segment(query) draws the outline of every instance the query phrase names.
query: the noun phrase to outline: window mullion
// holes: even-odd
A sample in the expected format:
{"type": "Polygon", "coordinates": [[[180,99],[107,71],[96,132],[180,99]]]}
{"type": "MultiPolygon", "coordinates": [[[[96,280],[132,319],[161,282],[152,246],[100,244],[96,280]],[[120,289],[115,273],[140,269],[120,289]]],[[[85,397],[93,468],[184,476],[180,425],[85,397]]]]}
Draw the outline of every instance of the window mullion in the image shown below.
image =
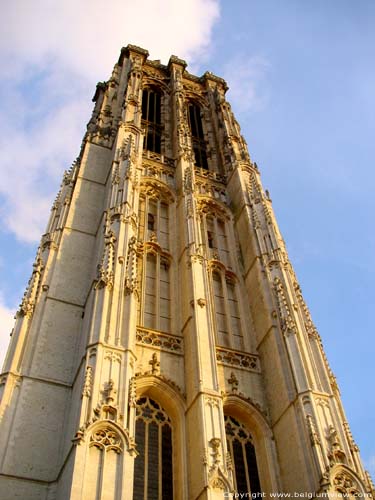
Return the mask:
{"type": "Polygon", "coordinates": [[[158,251],[156,258],[155,282],[155,329],[159,330],[160,328],[160,254],[158,251]]]}
{"type": "Polygon", "coordinates": [[[160,225],[161,227],[160,218],[160,211],[161,213],[160,206],[160,199],[158,199],[156,203],[156,229],[155,234],[156,232],[156,238],[159,243],[160,243],[161,239],[160,234],[160,225]]]}
{"type": "Polygon", "coordinates": [[[162,459],[162,427],[159,423],[158,426],[158,496],[159,500],[162,500],[162,475],[163,471],[162,466],[163,468],[162,459]]]}
{"type": "Polygon", "coordinates": [[[214,238],[214,249],[217,253],[220,261],[223,261],[222,258],[219,246],[219,240],[218,236],[219,234],[218,229],[217,218],[215,217],[213,218],[214,232],[213,236],[214,238]]]}
{"type": "Polygon", "coordinates": [[[149,118],[150,114],[149,110],[150,102],[150,92],[148,89],[147,94],[147,103],[146,114],[146,118],[147,122],[149,122],[149,118]]]}
{"type": "Polygon", "coordinates": [[[147,499],[148,493],[148,453],[149,423],[145,421],[145,448],[144,446],[145,452],[145,462],[144,483],[144,500],[149,500],[147,499]]]}
{"type": "Polygon", "coordinates": [[[237,491],[237,485],[236,470],[235,455],[234,457],[233,443],[232,439],[228,439],[230,451],[230,455],[232,460],[233,474],[233,478],[234,490],[237,491]]]}
{"type": "MultiPolygon", "coordinates": [[[[145,325],[145,319],[144,315],[146,295],[146,287],[147,265],[147,251],[144,247],[143,254],[142,285],[141,295],[140,308],[140,319],[143,326],[145,325]]],[[[144,200],[144,241],[148,239],[148,230],[147,219],[148,215],[149,203],[148,196],[146,196],[144,200]]]]}
{"type": "Polygon", "coordinates": [[[246,480],[248,492],[252,493],[251,492],[251,488],[249,474],[249,466],[248,466],[246,453],[245,442],[241,440],[242,449],[243,459],[245,467],[246,480]]]}
{"type": "Polygon", "coordinates": [[[224,299],[224,303],[225,319],[227,327],[227,332],[229,339],[229,346],[233,348],[234,344],[233,339],[233,334],[231,324],[231,318],[229,304],[228,302],[227,285],[225,277],[222,272],[220,273],[222,286],[222,291],[224,299]]]}
{"type": "Polygon", "coordinates": [[[153,130],[153,151],[156,151],[156,140],[157,116],[157,95],[155,92],[154,97],[154,107],[153,114],[154,120],[153,125],[154,123],[153,130]]]}

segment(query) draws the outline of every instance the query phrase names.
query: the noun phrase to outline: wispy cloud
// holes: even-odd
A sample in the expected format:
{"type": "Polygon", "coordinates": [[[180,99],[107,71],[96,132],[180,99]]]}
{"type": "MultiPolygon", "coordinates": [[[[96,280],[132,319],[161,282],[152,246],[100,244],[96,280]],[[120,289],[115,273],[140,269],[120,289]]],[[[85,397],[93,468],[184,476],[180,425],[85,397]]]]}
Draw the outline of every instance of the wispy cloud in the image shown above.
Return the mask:
{"type": "Polygon", "coordinates": [[[16,0],[7,3],[2,12],[3,29],[0,34],[0,46],[2,89],[0,96],[0,111],[2,118],[0,128],[0,145],[2,153],[0,163],[0,217],[5,227],[15,233],[20,240],[29,242],[36,241],[44,229],[50,206],[63,170],[69,167],[78,151],[85,124],[89,118],[91,105],[90,100],[96,81],[108,78],[114,63],[117,59],[121,46],[131,43],[143,46],[150,51],[150,56],[167,62],[171,52],[192,62],[205,57],[210,49],[212,28],[219,15],[219,0],[187,0],[179,2],[172,0],[141,0],[136,3],[120,0],[114,0],[108,8],[99,0],[52,2],[45,0],[26,2],[16,0]]]}
{"type": "Polygon", "coordinates": [[[258,56],[254,56],[248,57],[247,54],[242,54],[230,60],[224,67],[223,75],[229,86],[228,98],[236,109],[236,113],[238,114],[261,110],[267,103],[269,96],[269,88],[267,80],[271,65],[264,57],[258,56]]]}

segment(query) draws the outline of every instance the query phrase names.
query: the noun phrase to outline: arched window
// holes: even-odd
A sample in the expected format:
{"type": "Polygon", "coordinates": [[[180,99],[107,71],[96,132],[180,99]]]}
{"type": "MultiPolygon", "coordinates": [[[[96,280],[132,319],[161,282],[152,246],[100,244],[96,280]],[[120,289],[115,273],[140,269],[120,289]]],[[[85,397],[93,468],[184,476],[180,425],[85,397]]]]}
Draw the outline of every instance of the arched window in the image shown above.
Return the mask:
{"type": "Polygon", "coordinates": [[[139,220],[138,237],[140,241],[150,241],[154,238],[160,245],[164,249],[169,250],[169,207],[167,203],[162,200],[146,197],[148,196],[142,196],[139,201],[139,212],[138,210],[139,220]]]}
{"type": "Polygon", "coordinates": [[[189,106],[189,122],[192,139],[192,144],[196,166],[206,169],[208,169],[207,157],[206,144],[204,137],[200,108],[196,104],[190,103],[189,106]]]}
{"type": "Polygon", "coordinates": [[[216,336],[218,345],[229,347],[233,349],[243,350],[244,346],[239,306],[237,298],[236,284],[225,276],[222,271],[215,269],[212,273],[212,285],[216,323],[216,336]]]}
{"type": "Polygon", "coordinates": [[[170,267],[169,262],[164,256],[157,253],[148,252],[145,261],[146,266],[145,273],[144,302],[143,315],[140,319],[141,325],[145,327],[158,330],[169,333],[171,330],[171,308],[170,285],[170,267]]]}
{"type": "Polygon", "coordinates": [[[171,333],[171,260],[169,252],[169,205],[161,199],[150,198],[146,195],[139,198],[139,216],[138,235],[139,241],[145,243],[143,252],[138,261],[138,280],[142,287],[141,299],[138,304],[138,325],[168,333],[171,333]]]}
{"type": "Polygon", "coordinates": [[[161,133],[162,129],[161,118],[161,97],[160,93],[154,90],[145,88],[143,91],[142,96],[142,125],[145,130],[144,145],[144,149],[161,154],[161,133]]]}
{"type": "Polygon", "coordinates": [[[232,334],[232,348],[243,350],[243,341],[241,324],[239,308],[236,293],[235,283],[229,280],[226,280],[227,290],[228,310],[230,318],[230,326],[232,334]]]}
{"type": "Polygon", "coordinates": [[[222,283],[221,275],[217,272],[212,272],[213,284],[214,301],[216,317],[217,338],[218,344],[224,346],[229,347],[230,343],[229,340],[229,336],[227,320],[226,315],[225,300],[222,283]]]}
{"type": "Polygon", "coordinates": [[[172,431],[171,421],[167,414],[161,406],[149,397],[144,397],[137,400],[136,413],[136,436],[135,436],[138,455],[135,460],[134,471],[134,477],[133,500],[169,500],[173,498],[172,431]]]}
{"type": "Polygon", "coordinates": [[[232,460],[235,486],[236,493],[245,493],[260,494],[261,492],[257,463],[252,437],[244,425],[232,416],[225,415],[225,426],[228,452],[229,452],[232,460]]]}

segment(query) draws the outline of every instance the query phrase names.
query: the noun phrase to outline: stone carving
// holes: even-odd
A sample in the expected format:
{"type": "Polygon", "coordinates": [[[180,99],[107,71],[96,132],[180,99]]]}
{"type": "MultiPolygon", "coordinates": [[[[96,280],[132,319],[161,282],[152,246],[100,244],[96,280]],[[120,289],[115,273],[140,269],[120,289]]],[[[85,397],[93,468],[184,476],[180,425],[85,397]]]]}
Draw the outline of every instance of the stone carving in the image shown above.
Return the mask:
{"type": "Polygon", "coordinates": [[[153,353],[153,354],[150,361],[149,360],[149,364],[151,367],[151,372],[154,376],[155,373],[156,375],[158,371],[160,366],[160,362],[158,361],[156,353],[153,353]]]}
{"type": "Polygon", "coordinates": [[[107,451],[112,450],[118,453],[122,453],[122,440],[118,433],[112,429],[108,427],[103,427],[93,432],[90,438],[90,442],[89,446],[93,446],[97,447],[102,450],[107,451]]]}
{"type": "Polygon", "coordinates": [[[109,230],[104,238],[104,247],[102,259],[100,264],[98,267],[98,272],[96,288],[102,288],[107,286],[110,290],[113,286],[114,272],[114,266],[115,244],[117,240],[115,235],[113,231],[109,230]]]}
{"type": "Polygon", "coordinates": [[[259,360],[256,355],[248,354],[238,351],[226,349],[221,347],[216,347],[216,358],[219,363],[230,366],[234,366],[246,369],[250,371],[259,371],[259,360]]]}
{"type": "Polygon", "coordinates": [[[262,407],[260,403],[256,401],[252,398],[247,396],[241,392],[231,393],[226,392],[222,391],[221,393],[224,398],[231,397],[235,396],[235,397],[240,399],[245,402],[257,408],[261,414],[262,414],[265,419],[269,420],[269,416],[267,410],[262,407]]]}
{"type": "Polygon", "coordinates": [[[209,214],[219,218],[223,218],[226,220],[230,220],[231,215],[228,209],[224,205],[223,203],[206,195],[200,195],[197,199],[197,209],[199,213],[204,214],[209,214]]]}
{"type": "Polygon", "coordinates": [[[91,366],[87,366],[84,381],[83,388],[82,397],[89,397],[91,396],[92,386],[92,368],[91,366]]]}
{"type": "Polygon", "coordinates": [[[152,374],[152,373],[151,369],[150,371],[142,373],[138,371],[135,375],[135,380],[139,379],[153,375],[154,377],[167,384],[176,391],[178,392],[183,399],[186,399],[186,395],[182,390],[178,384],[177,384],[171,379],[159,373],[160,374],[152,374]]]}
{"type": "Polygon", "coordinates": [[[206,404],[212,408],[214,407],[219,408],[220,404],[220,400],[217,398],[210,396],[206,396],[205,399],[206,404]]]}
{"type": "Polygon", "coordinates": [[[173,203],[174,199],[174,196],[171,190],[165,183],[160,181],[156,179],[151,178],[145,179],[143,178],[141,182],[141,190],[144,195],[152,199],[158,200],[159,199],[164,200],[168,203],[173,203]]]}
{"type": "Polygon", "coordinates": [[[114,386],[114,382],[111,378],[107,383],[104,391],[103,392],[105,395],[105,402],[108,403],[112,403],[114,400],[117,394],[117,392],[114,386]]]}
{"type": "Polygon", "coordinates": [[[342,448],[341,442],[337,432],[333,425],[330,425],[328,431],[327,438],[328,444],[329,442],[330,449],[328,453],[328,458],[330,462],[331,467],[336,463],[346,463],[346,455],[342,448]]]}
{"type": "Polygon", "coordinates": [[[215,489],[219,489],[224,491],[227,489],[224,481],[219,477],[215,477],[211,482],[210,484],[211,488],[215,489]]]}
{"type": "MultiPolygon", "coordinates": [[[[93,421],[100,419],[104,419],[116,421],[118,418],[118,407],[115,401],[117,398],[117,391],[115,388],[114,382],[111,378],[109,381],[105,383],[102,392],[103,397],[103,401],[97,405],[93,411],[95,416],[93,419],[93,421]]],[[[120,415],[118,420],[122,420],[122,415],[120,415]]]]}
{"type": "Polygon", "coordinates": [[[336,474],[333,480],[333,484],[335,487],[336,491],[341,492],[339,493],[344,493],[349,496],[357,496],[360,492],[357,486],[357,482],[345,471],[341,471],[337,474],[336,474]]]}
{"type": "MultiPolygon", "coordinates": [[[[151,160],[154,164],[154,169],[155,167],[155,163],[168,166],[169,167],[175,167],[175,160],[171,158],[169,158],[164,155],[146,150],[144,151],[143,152],[143,159],[146,160],[146,161],[143,165],[147,165],[147,164],[147,160],[151,160]]],[[[170,175],[171,171],[167,171],[170,175]]]]}
{"type": "Polygon", "coordinates": [[[137,399],[136,388],[136,381],[135,377],[131,377],[129,383],[129,406],[133,408],[137,407],[136,406],[137,399]]]}
{"type": "Polygon", "coordinates": [[[154,178],[161,182],[170,188],[175,189],[174,169],[147,161],[143,160],[142,165],[143,168],[142,173],[143,177],[149,177],[154,178]]]}
{"type": "Polygon", "coordinates": [[[191,194],[194,190],[194,183],[191,165],[185,169],[184,176],[184,182],[183,186],[185,195],[186,194],[191,194]]]}
{"type": "Polygon", "coordinates": [[[312,416],[308,414],[306,417],[307,426],[309,431],[310,439],[312,445],[321,445],[320,440],[316,430],[315,424],[314,420],[312,416]]]}
{"type": "Polygon", "coordinates": [[[106,352],[105,350],[105,354],[104,358],[109,360],[113,362],[116,362],[121,363],[122,359],[122,355],[120,353],[112,351],[107,350],[106,352]]]}
{"type": "Polygon", "coordinates": [[[285,292],[284,287],[280,279],[277,276],[274,280],[274,288],[276,295],[278,305],[281,327],[284,334],[297,334],[297,326],[293,315],[291,311],[285,292]]]}
{"type": "Polygon", "coordinates": [[[41,278],[44,267],[41,257],[37,254],[36,260],[33,265],[33,270],[32,275],[29,281],[28,286],[25,292],[21,303],[20,308],[17,314],[21,316],[25,316],[30,319],[33,314],[37,296],[39,291],[41,282],[41,278]]]}
{"type": "Polygon", "coordinates": [[[212,171],[198,167],[195,167],[194,170],[196,175],[212,181],[219,182],[225,184],[226,184],[226,175],[218,173],[219,172],[212,171]]]}
{"type": "Polygon", "coordinates": [[[216,467],[220,464],[221,458],[220,447],[221,449],[221,440],[218,438],[212,438],[209,442],[210,445],[212,449],[212,455],[213,463],[211,467],[212,468],[216,467]]]}
{"type": "Polygon", "coordinates": [[[232,371],[229,379],[227,379],[228,383],[231,385],[232,391],[233,392],[237,392],[238,388],[238,384],[239,384],[238,380],[233,371],[232,371]]]}
{"type": "Polygon", "coordinates": [[[164,333],[154,331],[141,328],[137,328],[136,337],[137,342],[141,344],[149,345],[155,347],[171,352],[182,354],[183,352],[183,338],[164,333]]]}
{"type": "Polygon", "coordinates": [[[125,289],[125,294],[131,294],[137,292],[138,288],[137,275],[137,250],[136,239],[134,236],[130,238],[128,245],[128,249],[126,262],[125,289]]]}
{"type": "Polygon", "coordinates": [[[115,122],[111,110],[111,106],[107,104],[103,107],[98,116],[96,120],[91,120],[88,129],[88,139],[95,143],[99,144],[106,147],[111,147],[116,131],[115,122]]]}

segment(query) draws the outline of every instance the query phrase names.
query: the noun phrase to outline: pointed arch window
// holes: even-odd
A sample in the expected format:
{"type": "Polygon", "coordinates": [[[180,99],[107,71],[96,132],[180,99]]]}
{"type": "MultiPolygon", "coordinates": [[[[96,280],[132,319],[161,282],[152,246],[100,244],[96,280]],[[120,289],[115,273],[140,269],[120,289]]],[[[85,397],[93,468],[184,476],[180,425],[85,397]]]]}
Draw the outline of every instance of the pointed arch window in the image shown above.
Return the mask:
{"type": "Polygon", "coordinates": [[[157,90],[145,88],[142,94],[142,125],[145,131],[144,142],[144,149],[161,154],[161,138],[162,134],[161,111],[161,95],[157,90]]]}
{"type": "Polygon", "coordinates": [[[195,161],[195,165],[204,169],[208,169],[207,155],[206,142],[204,136],[203,127],[200,107],[193,103],[190,103],[188,108],[189,114],[189,122],[192,140],[192,146],[194,154],[195,161]]]}
{"type": "Polygon", "coordinates": [[[169,500],[173,498],[172,427],[170,419],[168,415],[160,405],[149,397],[144,397],[137,400],[136,407],[136,431],[135,436],[138,455],[135,460],[134,469],[134,477],[133,500],[169,500]]]}
{"type": "Polygon", "coordinates": [[[229,347],[233,349],[243,350],[244,346],[242,328],[237,293],[237,287],[235,282],[227,278],[224,272],[220,269],[215,268],[212,273],[212,286],[216,323],[216,336],[218,345],[229,347]]]}
{"type": "Polygon", "coordinates": [[[141,325],[145,327],[162,331],[168,333],[171,331],[171,301],[170,278],[170,263],[164,256],[156,252],[149,251],[146,255],[145,266],[145,277],[144,296],[140,321],[141,325]]]}
{"type": "Polygon", "coordinates": [[[217,338],[219,344],[227,347],[230,345],[229,338],[228,325],[226,315],[225,300],[221,276],[220,273],[216,271],[212,273],[213,283],[214,302],[215,308],[216,318],[217,338]]]}
{"type": "Polygon", "coordinates": [[[170,333],[171,329],[171,317],[172,313],[171,302],[171,278],[172,274],[171,267],[171,257],[168,250],[169,246],[169,205],[162,199],[149,198],[146,194],[139,199],[139,216],[138,235],[139,241],[144,243],[144,250],[138,261],[138,281],[141,286],[141,299],[138,304],[138,324],[144,327],[170,333]]]}
{"type": "Polygon", "coordinates": [[[138,213],[139,217],[139,223],[138,236],[141,241],[151,241],[154,239],[159,243],[162,248],[168,250],[169,248],[169,205],[164,200],[151,198],[146,196],[142,196],[139,201],[139,209],[138,213]]]}
{"type": "Polygon", "coordinates": [[[201,218],[202,241],[208,251],[208,257],[218,259],[228,267],[231,267],[233,259],[230,254],[228,242],[228,229],[225,220],[219,217],[216,217],[210,214],[203,214],[201,218]]]}
{"type": "Polygon", "coordinates": [[[235,490],[238,494],[243,493],[260,494],[261,490],[255,450],[252,437],[245,425],[233,417],[225,414],[225,424],[227,444],[228,451],[231,457],[233,468],[233,477],[235,486],[235,490]]]}

